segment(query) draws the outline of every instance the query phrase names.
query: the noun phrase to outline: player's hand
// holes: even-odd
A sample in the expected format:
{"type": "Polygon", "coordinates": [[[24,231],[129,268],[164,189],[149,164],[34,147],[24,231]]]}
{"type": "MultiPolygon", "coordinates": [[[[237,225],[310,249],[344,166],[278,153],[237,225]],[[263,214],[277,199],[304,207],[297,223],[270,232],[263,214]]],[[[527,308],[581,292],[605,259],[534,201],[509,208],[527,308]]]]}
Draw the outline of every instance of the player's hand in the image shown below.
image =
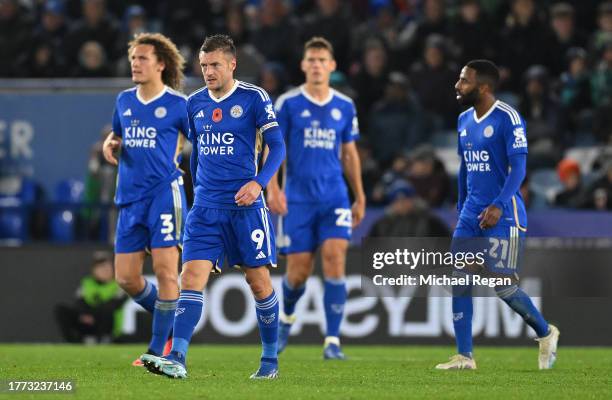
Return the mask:
{"type": "Polygon", "coordinates": [[[366,203],[365,198],[361,199],[357,199],[353,204],[351,209],[352,215],[352,224],[353,228],[360,224],[363,219],[365,215],[365,211],[366,203]]]}
{"type": "Polygon", "coordinates": [[[107,138],[104,142],[102,152],[103,150],[103,155],[106,161],[113,165],[118,165],[118,162],[113,153],[119,148],[121,144],[119,140],[111,138],[107,138]]]}
{"type": "Polygon", "coordinates": [[[478,217],[480,221],[479,225],[481,229],[487,229],[495,226],[498,222],[502,214],[502,210],[494,205],[489,205],[486,209],[482,211],[478,217]]]}
{"type": "Polygon", "coordinates": [[[288,211],[286,196],[284,191],[279,189],[271,189],[268,186],[267,197],[267,203],[269,208],[272,213],[279,215],[286,215],[288,211]]]}
{"type": "Polygon", "coordinates": [[[235,196],[235,201],[238,206],[248,206],[252,204],[258,197],[262,191],[262,187],[255,181],[251,181],[246,184],[242,186],[235,196]]]}

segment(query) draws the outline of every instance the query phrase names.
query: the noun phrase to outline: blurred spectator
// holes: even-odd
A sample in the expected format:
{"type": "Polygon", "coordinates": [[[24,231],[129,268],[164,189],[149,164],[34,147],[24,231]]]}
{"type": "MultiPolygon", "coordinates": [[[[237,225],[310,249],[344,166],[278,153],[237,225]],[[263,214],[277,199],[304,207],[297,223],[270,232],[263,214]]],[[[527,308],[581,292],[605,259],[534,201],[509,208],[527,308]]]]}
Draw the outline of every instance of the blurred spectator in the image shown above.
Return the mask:
{"type": "Polygon", "coordinates": [[[149,30],[145,11],[143,7],[139,5],[132,5],[126,9],[122,25],[117,44],[117,48],[116,52],[120,58],[120,59],[117,63],[116,71],[118,76],[128,76],[131,70],[129,58],[127,53],[128,47],[128,43],[138,34],[149,30]]]}
{"type": "Polygon", "coordinates": [[[499,40],[497,31],[489,21],[481,8],[479,0],[462,0],[460,5],[459,12],[455,21],[451,26],[451,33],[452,41],[455,46],[455,51],[458,55],[458,61],[463,65],[471,60],[484,58],[491,59],[496,59],[496,52],[495,47],[499,44],[499,40]]]}
{"type": "Polygon", "coordinates": [[[362,63],[359,70],[352,80],[352,87],[357,91],[356,106],[361,125],[361,129],[367,132],[368,128],[366,118],[373,104],[383,97],[385,90],[385,86],[388,79],[388,74],[387,65],[388,59],[386,50],[381,42],[371,38],[365,46],[362,63]]]}
{"type": "Polygon", "coordinates": [[[592,100],[595,107],[593,129],[596,136],[604,143],[612,143],[612,40],[603,47],[600,60],[591,78],[591,88],[592,100]]]}
{"type": "Polygon", "coordinates": [[[67,342],[74,343],[108,343],[121,332],[121,308],[127,297],[114,280],[112,254],[105,252],[95,252],[93,258],[91,275],[83,278],[77,291],[75,301],[71,304],[60,304],[55,307],[55,316],[59,325],[62,335],[67,342]]]}
{"type": "Polygon", "coordinates": [[[404,181],[406,178],[407,173],[408,159],[402,154],[393,159],[389,168],[383,174],[379,182],[374,187],[370,201],[371,204],[384,204],[388,199],[388,195],[390,192],[390,188],[394,186],[397,182],[404,181]]]}
{"type": "Polygon", "coordinates": [[[459,109],[455,93],[454,85],[458,77],[457,68],[447,61],[446,45],[445,40],[442,36],[434,34],[427,38],[422,60],[414,64],[411,69],[410,80],[420,102],[424,109],[435,117],[437,129],[451,129],[455,127],[459,109]]]}
{"type": "Polygon", "coordinates": [[[100,139],[92,146],[89,160],[87,168],[87,174],[85,182],[84,205],[81,215],[85,223],[85,229],[89,238],[95,239],[108,240],[114,228],[115,212],[112,207],[115,193],[116,185],[117,168],[104,160],[102,152],[102,144],[112,127],[109,125],[103,128],[100,133],[100,139]]]}
{"type": "Polygon", "coordinates": [[[267,92],[274,103],[279,96],[286,91],[286,75],[283,66],[278,63],[270,62],[263,65],[260,71],[257,81],[257,85],[263,88],[267,92]]]}
{"type": "Polygon", "coordinates": [[[292,66],[296,65],[298,60],[295,51],[299,47],[296,42],[295,27],[292,25],[287,17],[288,10],[282,0],[263,0],[258,12],[259,27],[251,33],[251,40],[258,52],[262,54],[267,61],[282,63],[292,66]]]}
{"type": "Polygon", "coordinates": [[[398,181],[390,190],[388,196],[389,205],[385,210],[385,216],[376,222],[370,232],[369,236],[374,237],[446,237],[450,235],[449,227],[438,218],[430,211],[428,206],[423,200],[416,197],[416,192],[412,186],[406,181],[398,181]]]}
{"type": "Polygon", "coordinates": [[[521,185],[519,190],[524,204],[526,209],[529,210],[532,206],[533,198],[535,194],[534,193],[530,186],[530,179],[529,175],[526,175],[521,185]]]}
{"type": "Polygon", "coordinates": [[[362,174],[362,180],[364,188],[364,192],[368,200],[371,200],[373,195],[374,189],[381,176],[381,171],[378,162],[373,156],[371,147],[367,139],[362,135],[360,139],[357,143],[357,148],[361,164],[362,174]]]}
{"type": "Polygon", "coordinates": [[[536,65],[529,68],[525,75],[525,86],[524,93],[519,105],[519,110],[527,125],[527,135],[529,142],[529,163],[531,167],[552,167],[556,164],[560,156],[561,147],[565,142],[566,138],[563,130],[561,109],[558,102],[550,93],[548,74],[544,66],[536,65]]]}
{"type": "Polygon", "coordinates": [[[427,145],[422,145],[410,153],[408,167],[408,179],[415,189],[418,196],[424,200],[432,207],[440,207],[450,196],[451,183],[443,164],[436,156],[431,146],[427,145]]]}
{"type": "Polygon", "coordinates": [[[401,22],[394,8],[389,4],[381,4],[380,8],[376,6],[372,17],[353,30],[353,57],[358,59],[362,58],[362,53],[366,49],[362,46],[370,40],[377,40],[384,44],[385,48],[389,49],[389,64],[400,70],[403,62],[405,62],[401,54],[398,53],[404,45],[400,37],[401,22]]]}
{"type": "Polygon", "coordinates": [[[351,48],[351,25],[350,8],[342,6],[344,2],[337,0],[316,0],[317,8],[315,13],[307,15],[303,18],[304,23],[301,36],[301,44],[315,36],[322,36],[329,40],[333,46],[339,71],[347,72],[349,67],[349,56],[351,48]]]}
{"type": "Polygon", "coordinates": [[[73,76],[78,77],[90,78],[97,77],[108,77],[112,76],[112,71],[107,60],[107,55],[102,45],[95,41],[86,41],[79,50],[78,64],[73,71],[73,76]]]}
{"type": "Polygon", "coordinates": [[[413,60],[421,56],[424,50],[424,44],[429,37],[433,34],[437,34],[443,36],[448,36],[450,32],[450,27],[446,17],[446,6],[443,0],[425,0],[423,3],[423,14],[421,18],[415,21],[414,33],[410,38],[410,52],[405,57],[407,63],[403,65],[403,69],[407,70],[413,60]]]}
{"type": "Polygon", "coordinates": [[[583,131],[590,128],[590,124],[584,121],[589,120],[591,103],[590,84],[590,76],[587,67],[587,54],[585,50],[581,48],[569,48],[567,56],[567,70],[562,73],[560,80],[560,101],[564,111],[569,121],[569,129],[583,131]]]}
{"type": "Polygon", "coordinates": [[[65,76],[64,68],[53,47],[50,43],[43,41],[34,44],[30,51],[28,59],[27,69],[24,69],[25,75],[23,76],[30,78],[50,78],[62,76],[65,76]]]}
{"type": "Polygon", "coordinates": [[[593,34],[591,40],[591,50],[596,51],[612,40],[612,1],[607,1],[600,4],[598,8],[597,24],[598,28],[593,34]]]}
{"type": "Polygon", "coordinates": [[[608,162],[603,169],[603,175],[592,183],[588,188],[583,202],[583,207],[598,210],[612,210],[612,162],[608,162]]]}
{"type": "MultiPolygon", "coordinates": [[[[220,22],[212,22],[223,17],[224,8],[222,4],[217,4],[211,5],[209,0],[200,0],[196,1],[188,0],[173,0],[160,2],[160,9],[159,13],[162,19],[162,24],[164,28],[164,33],[180,48],[186,46],[195,49],[200,47],[205,37],[210,32],[216,33],[224,30],[222,29],[210,30],[206,27],[218,26],[220,22]]],[[[220,28],[223,28],[224,20],[220,28]]]]}
{"type": "Polygon", "coordinates": [[[12,77],[17,75],[26,62],[27,54],[27,50],[31,43],[31,37],[33,29],[33,21],[30,15],[25,10],[20,7],[18,0],[0,0],[0,60],[0,77],[12,77]]]}
{"type": "Polygon", "coordinates": [[[557,166],[557,171],[559,179],[563,185],[563,189],[555,196],[553,204],[559,207],[578,208],[582,199],[582,179],[579,164],[574,160],[566,158],[559,162],[557,166]]]}
{"type": "Polygon", "coordinates": [[[59,0],[48,0],[43,7],[40,25],[34,30],[33,41],[34,45],[32,49],[28,63],[27,74],[33,77],[43,77],[66,76],[67,72],[64,54],[64,40],[68,30],[65,19],[64,12],[64,4],[59,0]]]}
{"type": "Polygon", "coordinates": [[[368,135],[376,159],[385,164],[391,161],[392,157],[412,149],[424,140],[424,123],[421,110],[416,99],[409,94],[409,85],[407,77],[399,72],[392,72],[389,76],[389,80],[385,87],[385,94],[382,100],[373,106],[368,117],[368,135]]]}
{"type": "Polygon", "coordinates": [[[536,5],[534,0],[512,0],[511,13],[507,16],[506,26],[502,33],[502,41],[499,46],[501,50],[500,57],[500,65],[504,67],[502,77],[507,81],[506,86],[517,93],[521,82],[521,78],[529,66],[535,64],[548,65],[548,52],[542,50],[550,48],[549,36],[544,24],[540,20],[536,12],[536,5]]]}
{"type": "MultiPolygon", "coordinates": [[[[65,42],[67,60],[70,65],[83,64],[84,48],[91,56],[95,51],[99,57],[100,52],[111,61],[114,61],[117,55],[116,52],[119,35],[118,23],[111,15],[107,13],[105,0],[83,0],[83,18],[75,22],[66,38],[66,44],[65,42]],[[93,50],[93,45],[84,46],[87,43],[95,43],[101,47],[101,51],[93,50]]],[[[104,74],[93,74],[96,76],[108,76],[108,71],[104,74]]],[[[84,72],[91,70],[91,67],[85,67],[84,72]]]]}
{"type": "Polygon", "coordinates": [[[578,47],[582,48],[586,46],[588,38],[587,35],[575,26],[574,15],[574,9],[571,4],[564,2],[553,4],[550,11],[551,19],[551,58],[548,65],[551,72],[555,75],[561,73],[566,60],[568,50],[573,47],[578,47]]]}
{"type": "Polygon", "coordinates": [[[248,43],[249,37],[249,33],[247,29],[247,22],[245,17],[243,7],[236,5],[229,8],[226,14],[225,27],[225,33],[231,37],[232,37],[235,46],[238,47],[248,43]]]}

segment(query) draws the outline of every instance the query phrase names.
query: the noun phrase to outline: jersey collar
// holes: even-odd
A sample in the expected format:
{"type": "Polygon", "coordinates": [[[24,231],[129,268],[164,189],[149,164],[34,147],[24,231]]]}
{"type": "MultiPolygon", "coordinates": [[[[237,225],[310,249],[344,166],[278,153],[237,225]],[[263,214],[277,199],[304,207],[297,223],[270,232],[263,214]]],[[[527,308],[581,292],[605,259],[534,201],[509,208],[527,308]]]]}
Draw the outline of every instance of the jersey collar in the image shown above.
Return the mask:
{"type": "Polygon", "coordinates": [[[139,101],[144,105],[147,105],[157,100],[163,96],[167,91],[168,87],[164,85],[164,88],[157,95],[150,99],[146,101],[141,97],[138,91],[138,88],[136,88],[136,96],[139,101]]]}
{"type": "Polygon", "coordinates": [[[300,85],[300,90],[304,97],[310,101],[311,102],[319,106],[324,106],[329,103],[332,99],[334,95],[334,89],[330,87],[329,94],[327,98],[322,101],[317,100],[308,94],[305,89],[304,85],[302,85],[301,87],[300,85]]]}
{"type": "Polygon", "coordinates": [[[235,81],[233,87],[226,94],[219,98],[214,97],[210,91],[208,91],[209,96],[214,102],[219,103],[226,99],[233,94],[238,87],[239,83],[238,79],[233,80],[235,81]]]}
{"type": "Polygon", "coordinates": [[[499,100],[496,100],[494,103],[486,113],[480,118],[478,118],[476,112],[475,108],[474,107],[473,116],[476,123],[480,123],[481,122],[489,116],[497,106],[499,102],[499,100]]]}

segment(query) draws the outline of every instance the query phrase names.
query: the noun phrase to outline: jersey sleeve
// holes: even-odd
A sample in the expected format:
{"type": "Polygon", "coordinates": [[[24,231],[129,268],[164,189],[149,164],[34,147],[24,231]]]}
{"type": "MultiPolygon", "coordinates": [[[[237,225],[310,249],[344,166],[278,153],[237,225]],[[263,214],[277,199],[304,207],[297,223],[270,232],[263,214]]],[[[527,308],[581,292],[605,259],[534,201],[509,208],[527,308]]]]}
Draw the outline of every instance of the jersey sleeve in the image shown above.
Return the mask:
{"type": "Polygon", "coordinates": [[[283,134],[283,138],[287,144],[288,134],[290,130],[290,113],[288,109],[289,107],[287,101],[277,100],[275,105],[276,115],[276,119],[278,123],[283,134]]]}
{"type": "Polygon", "coordinates": [[[119,116],[117,107],[115,107],[112,120],[112,129],[115,136],[122,137],[122,130],[119,116]]]}
{"type": "Polygon", "coordinates": [[[513,116],[507,115],[504,116],[503,125],[504,138],[507,156],[510,156],[516,154],[526,154],[528,151],[528,147],[526,135],[526,125],[523,119],[517,113],[513,113],[513,116]]]}
{"type": "Polygon", "coordinates": [[[279,129],[279,125],[273,105],[267,93],[264,92],[255,98],[255,105],[256,127],[264,134],[268,131],[279,129]]]}
{"type": "Polygon", "coordinates": [[[194,145],[196,145],[196,141],[195,140],[197,133],[194,124],[193,118],[191,117],[190,110],[190,100],[188,99],[186,104],[186,108],[187,128],[186,134],[188,139],[194,143],[194,145]]]}
{"type": "Polygon", "coordinates": [[[181,105],[179,128],[183,135],[190,140],[191,140],[191,133],[190,135],[191,130],[188,110],[187,106],[187,102],[182,102],[181,105]]]}
{"type": "Polygon", "coordinates": [[[351,101],[350,108],[350,112],[348,120],[346,126],[342,133],[342,143],[348,143],[359,139],[359,127],[357,115],[355,105],[351,101]]]}

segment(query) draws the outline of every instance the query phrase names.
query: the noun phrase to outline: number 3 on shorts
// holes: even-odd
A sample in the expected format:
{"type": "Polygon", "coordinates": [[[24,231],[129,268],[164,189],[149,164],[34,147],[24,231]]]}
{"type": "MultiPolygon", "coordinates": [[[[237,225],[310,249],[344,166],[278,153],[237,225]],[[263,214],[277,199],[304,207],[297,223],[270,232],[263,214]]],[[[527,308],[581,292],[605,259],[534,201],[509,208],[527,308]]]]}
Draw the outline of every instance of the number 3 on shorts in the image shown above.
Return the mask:
{"type": "Polygon", "coordinates": [[[172,233],[174,229],[174,225],[172,221],[172,214],[162,214],[161,213],[160,218],[162,220],[162,224],[161,233],[163,234],[167,234],[172,233]]]}

